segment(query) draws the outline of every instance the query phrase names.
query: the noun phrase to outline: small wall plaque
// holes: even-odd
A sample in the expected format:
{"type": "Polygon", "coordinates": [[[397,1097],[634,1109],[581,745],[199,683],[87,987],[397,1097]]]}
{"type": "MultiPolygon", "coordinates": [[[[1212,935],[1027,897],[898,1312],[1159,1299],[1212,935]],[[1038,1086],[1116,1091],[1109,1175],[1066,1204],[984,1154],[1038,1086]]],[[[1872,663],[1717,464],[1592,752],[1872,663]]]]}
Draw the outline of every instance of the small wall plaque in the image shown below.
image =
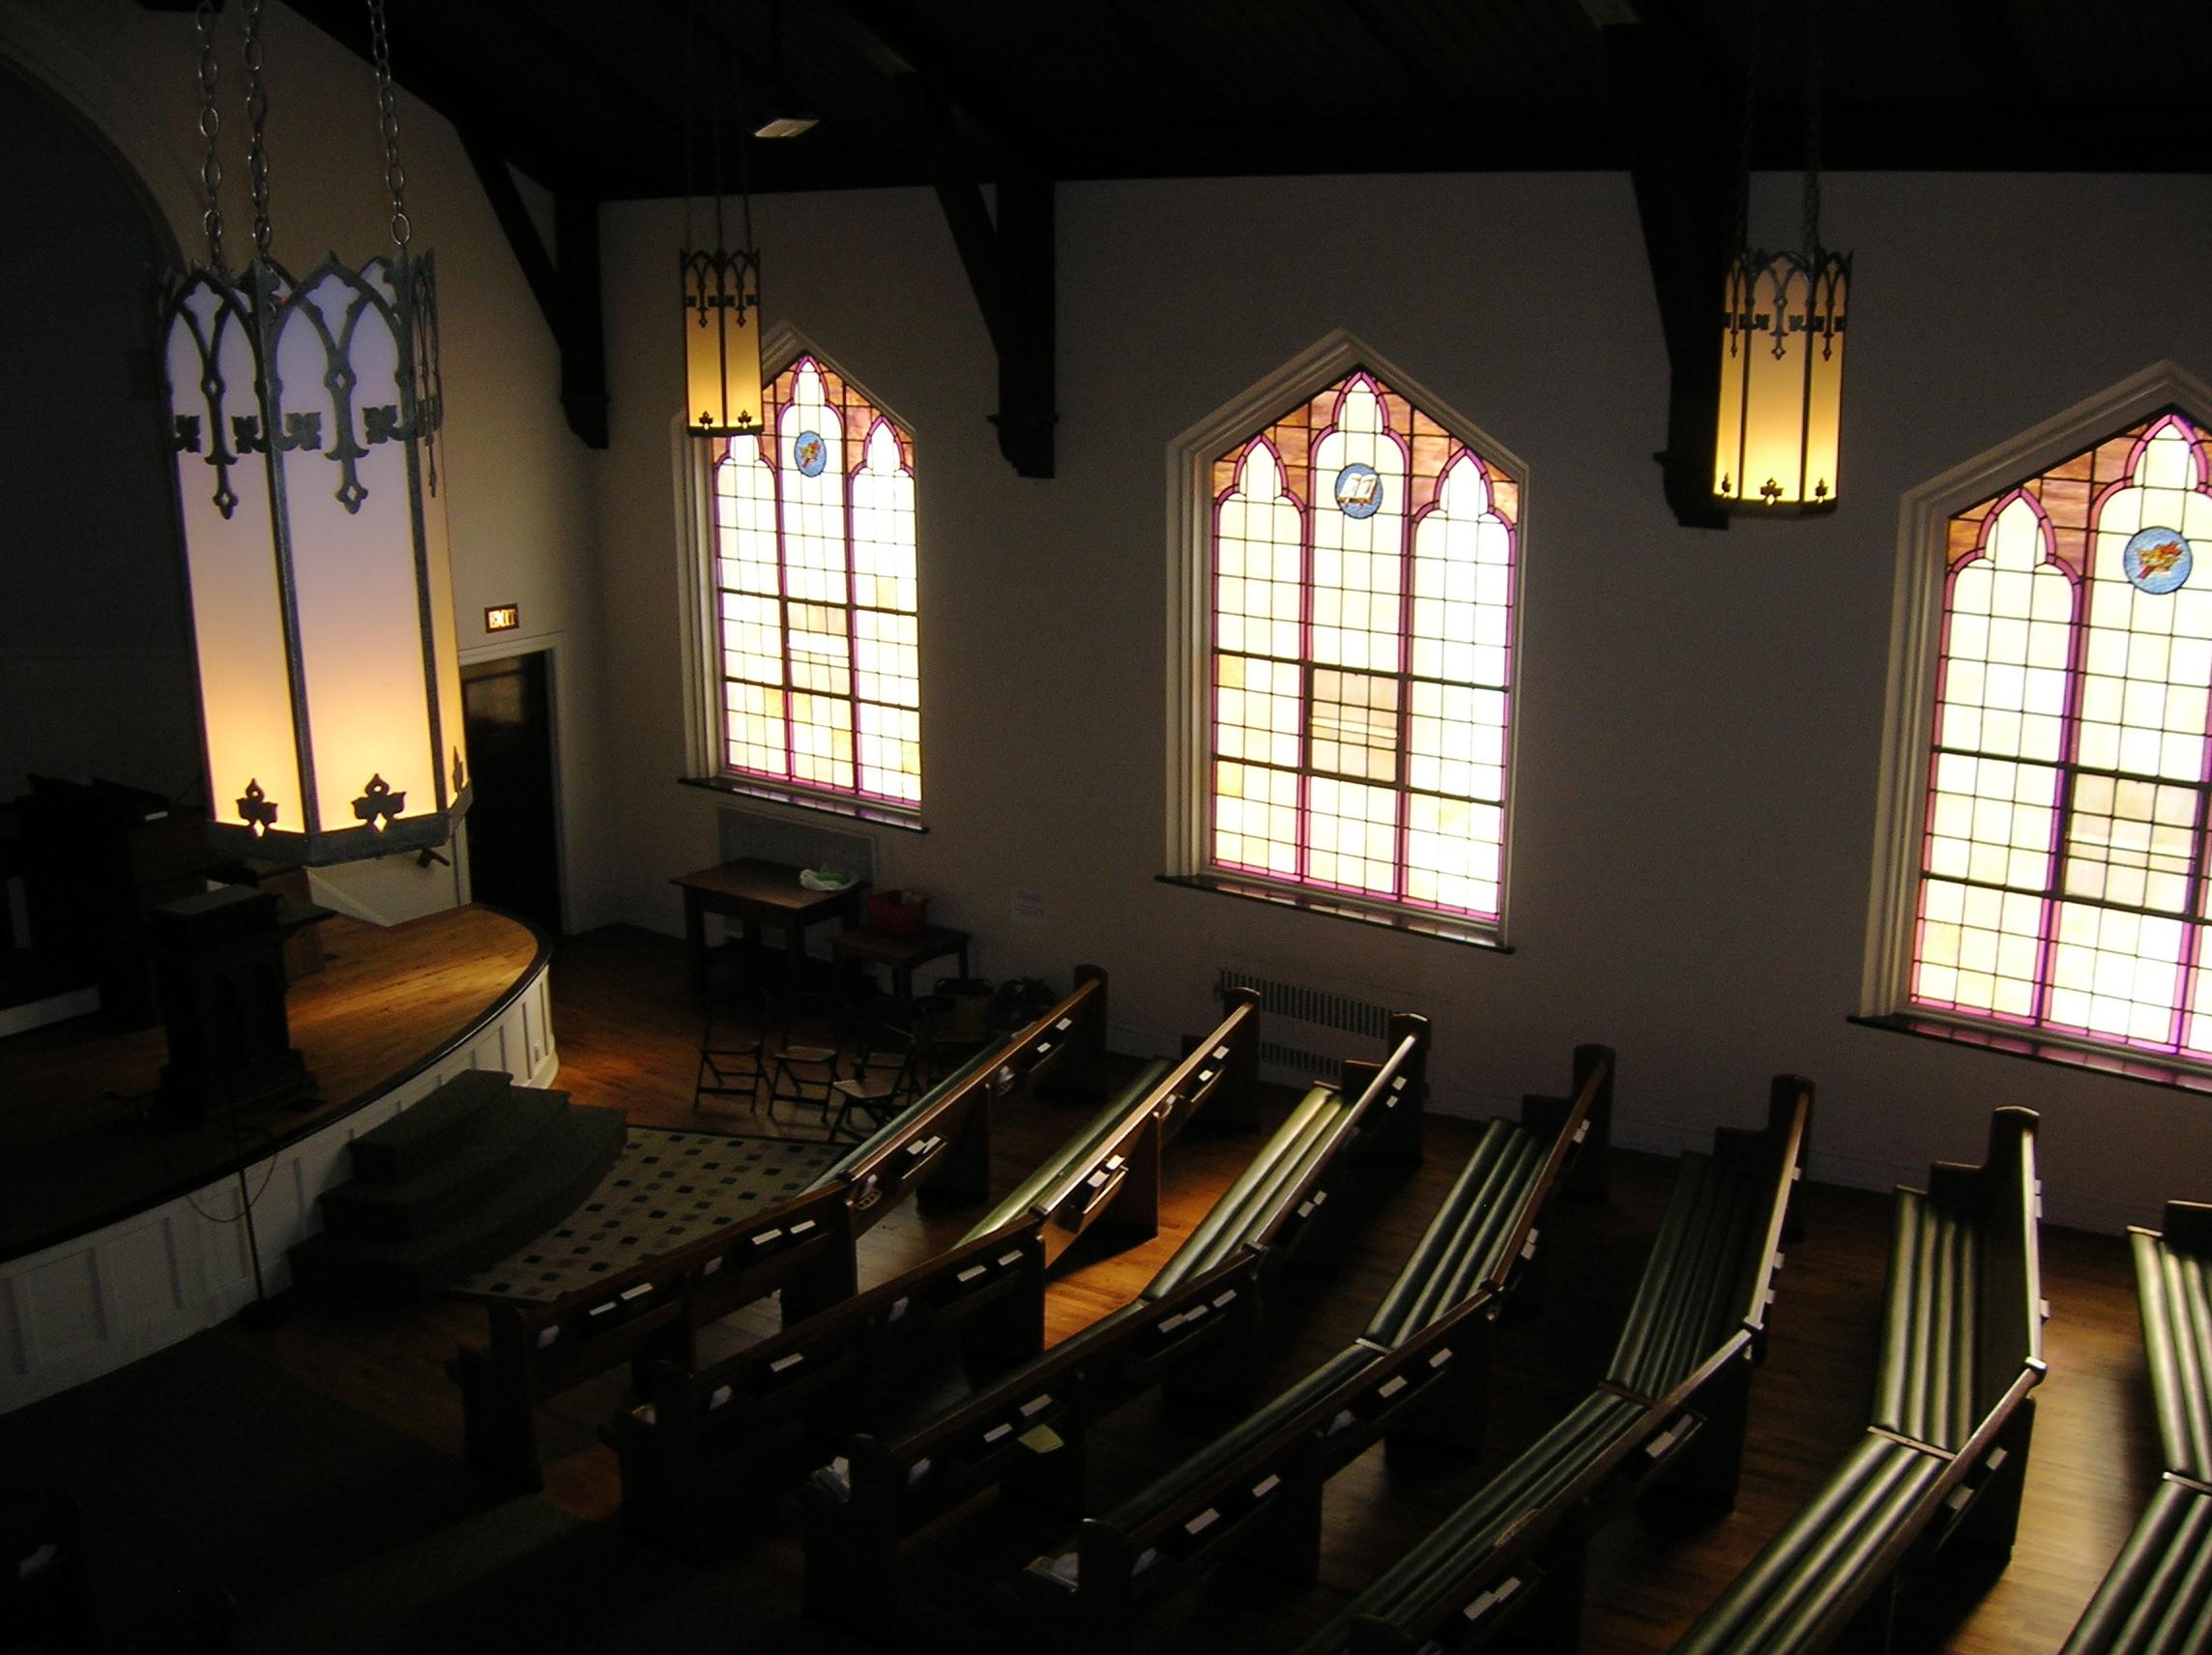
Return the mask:
{"type": "Polygon", "coordinates": [[[487,632],[499,632],[516,629],[519,624],[519,605],[510,603],[486,607],[484,614],[484,627],[487,632]]]}

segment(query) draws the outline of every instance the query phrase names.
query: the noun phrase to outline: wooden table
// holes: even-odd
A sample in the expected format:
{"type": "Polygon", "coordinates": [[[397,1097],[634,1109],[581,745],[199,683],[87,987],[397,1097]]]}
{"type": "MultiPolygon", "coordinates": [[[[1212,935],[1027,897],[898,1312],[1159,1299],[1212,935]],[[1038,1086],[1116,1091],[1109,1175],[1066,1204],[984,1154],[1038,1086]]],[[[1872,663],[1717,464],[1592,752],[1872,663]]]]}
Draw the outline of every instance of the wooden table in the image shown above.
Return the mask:
{"type": "Polygon", "coordinates": [[[859,881],[837,891],[816,891],[800,885],[800,868],[747,857],[684,875],[671,881],[684,890],[685,932],[692,993],[704,997],[707,988],[708,955],[704,922],[709,913],[739,920],[748,951],[759,947],[764,924],[781,929],[789,973],[796,978],[804,953],[805,931],[812,925],[833,918],[853,925],[867,881],[859,881]]]}
{"type": "Polygon", "coordinates": [[[908,937],[863,929],[846,930],[831,940],[832,958],[885,966],[889,970],[896,998],[911,1001],[913,973],[919,965],[935,959],[957,955],[958,975],[968,977],[970,933],[946,927],[928,926],[908,937]]]}

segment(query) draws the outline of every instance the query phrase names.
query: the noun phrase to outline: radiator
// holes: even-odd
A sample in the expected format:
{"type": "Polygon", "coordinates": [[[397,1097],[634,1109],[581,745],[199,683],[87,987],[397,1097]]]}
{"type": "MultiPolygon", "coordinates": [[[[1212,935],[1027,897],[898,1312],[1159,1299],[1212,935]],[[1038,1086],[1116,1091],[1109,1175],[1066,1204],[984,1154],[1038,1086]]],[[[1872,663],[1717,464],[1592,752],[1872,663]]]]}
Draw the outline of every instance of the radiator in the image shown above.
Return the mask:
{"type": "Polygon", "coordinates": [[[1316,1080],[1337,1083],[1346,1059],[1381,1060],[1392,1010],[1417,1010],[1409,997],[1391,1005],[1352,994],[1291,981],[1262,967],[1225,965],[1216,970],[1216,993],[1225,996],[1232,990],[1247,988],[1258,992],[1263,1020],[1259,1051],[1262,1078],[1278,1084],[1300,1085],[1316,1080]]]}

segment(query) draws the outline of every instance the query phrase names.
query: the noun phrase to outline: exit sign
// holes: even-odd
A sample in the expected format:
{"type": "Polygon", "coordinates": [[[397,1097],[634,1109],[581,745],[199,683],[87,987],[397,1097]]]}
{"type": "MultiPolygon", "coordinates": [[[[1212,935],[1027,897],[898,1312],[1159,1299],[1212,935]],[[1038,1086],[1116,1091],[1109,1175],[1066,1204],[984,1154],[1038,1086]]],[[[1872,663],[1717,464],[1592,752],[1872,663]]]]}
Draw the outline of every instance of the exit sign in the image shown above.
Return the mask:
{"type": "Polygon", "coordinates": [[[484,612],[484,627],[487,632],[497,632],[516,629],[519,624],[519,606],[511,603],[487,607],[484,612]]]}

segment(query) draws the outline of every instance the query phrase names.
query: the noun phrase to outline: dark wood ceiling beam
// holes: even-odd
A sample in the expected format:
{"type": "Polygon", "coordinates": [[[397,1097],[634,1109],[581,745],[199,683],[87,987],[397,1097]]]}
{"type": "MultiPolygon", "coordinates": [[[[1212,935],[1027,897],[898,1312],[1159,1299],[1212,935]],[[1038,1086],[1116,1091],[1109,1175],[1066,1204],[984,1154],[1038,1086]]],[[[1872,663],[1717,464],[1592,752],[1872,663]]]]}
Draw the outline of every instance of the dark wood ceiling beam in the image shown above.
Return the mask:
{"type": "Polygon", "coordinates": [[[588,447],[603,450],[609,446],[607,383],[600,301],[600,270],[597,201],[566,193],[555,197],[555,248],[548,252],[503,156],[488,138],[471,128],[458,130],[464,150],[560,353],[562,400],[568,426],[588,447]]]}
{"type": "MultiPolygon", "coordinates": [[[[595,176],[599,159],[580,128],[528,120],[515,101],[477,77],[466,65],[451,61],[438,47],[439,35],[401,15],[388,26],[394,80],[457,129],[472,126],[498,132],[500,146],[509,160],[552,189],[581,189],[597,195],[595,176]]],[[[366,64],[372,61],[365,10],[357,0],[286,0],[291,9],[366,64]]],[[[364,104],[364,145],[374,145],[374,104],[364,104]]],[[[272,68],[273,97],[284,94],[280,69],[272,68]]]]}
{"type": "Polygon", "coordinates": [[[1416,88],[1433,116],[1445,119],[1473,97],[1473,87],[1455,84],[1440,73],[1432,52],[1423,50],[1418,43],[1412,40],[1405,25],[1401,7],[1395,4],[1383,5],[1375,0],[1348,0],[1348,10],[1399,72],[1416,88]]]}
{"type": "Polygon", "coordinates": [[[992,416],[1002,454],[1021,477],[1051,479],[1055,469],[1056,388],[1056,287],[1054,186],[1050,178],[1003,179],[998,183],[996,220],[985,204],[980,182],[967,161],[951,110],[917,73],[898,75],[896,84],[934,170],[933,185],[994,348],[999,369],[999,410],[992,416]]]}
{"type": "Polygon", "coordinates": [[[879,1],[863,9],[850,0],[827,0],[827,8],[861,57],[890,84],[907,76],[918,76],[936,97],[995,148],[1005,143],[1010,133],[1026,130],[1031,124],[1026,114],[1012,106],[1003,89],[973,69],[967,56],[941,40],[903,8],[879,1]]]}
{"type": "Polygon", "coordinates": [[[1713,499],[1711,467],[1720,393],[1718,324],[1739,178],[1741,88],[1709,52],[1694,58],[1686,38],[1648,21],[1607,25],[1603,33],[1670,367],[1666,447],[1656,454],[1668,506],[1682,526],[1725,530],[1729,518],[1713,499]]]}

